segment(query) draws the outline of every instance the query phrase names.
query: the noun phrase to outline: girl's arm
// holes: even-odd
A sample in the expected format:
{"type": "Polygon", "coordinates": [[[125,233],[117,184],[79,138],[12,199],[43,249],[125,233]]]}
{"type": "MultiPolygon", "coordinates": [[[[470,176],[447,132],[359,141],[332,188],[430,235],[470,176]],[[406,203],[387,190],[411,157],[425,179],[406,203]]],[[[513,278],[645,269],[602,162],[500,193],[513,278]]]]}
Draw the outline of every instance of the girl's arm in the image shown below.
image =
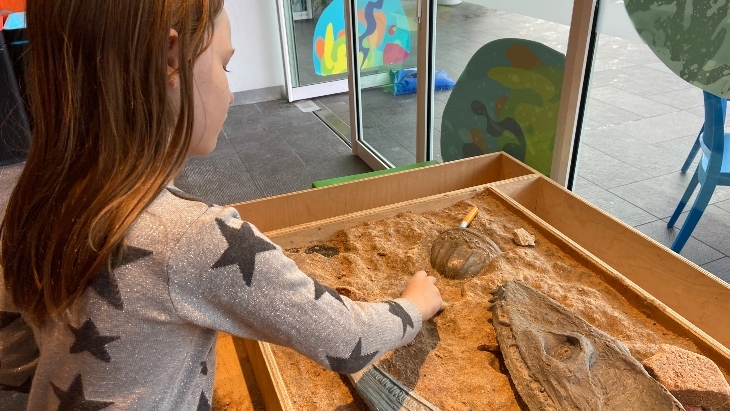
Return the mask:
{"type": "Polygon", "coordinates": [[[282,252],[281,248],[272,243],[253,226],[239,219],[235,209],[212,208],[194,223],[169,256],[168,268],[170,296],[177,312],[183,319],[204,327],[223,331],[237,336],[261,340],[290,347],[328,368],[341,373],[353,373],[363,368],[380,356],[411,341],[421,328],[422,314],[415,305],[403,298],[377,303],[355,302],[307,276],[282,252]]]}

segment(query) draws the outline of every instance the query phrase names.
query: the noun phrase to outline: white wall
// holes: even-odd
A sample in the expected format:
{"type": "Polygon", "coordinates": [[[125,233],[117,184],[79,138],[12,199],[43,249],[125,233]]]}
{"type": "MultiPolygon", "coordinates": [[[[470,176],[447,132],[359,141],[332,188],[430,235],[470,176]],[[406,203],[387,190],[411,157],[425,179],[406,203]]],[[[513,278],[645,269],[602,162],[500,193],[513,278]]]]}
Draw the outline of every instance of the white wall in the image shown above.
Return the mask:
{"type": "Polygon", "coordinates": [[[227,68],[230,72],[228,76],[232,93],[280,86],[284,86],[284,74],[277,11],[276,0],[227,0],[224,5],[231,21],[233,47],[237,50],[227,68]]]}

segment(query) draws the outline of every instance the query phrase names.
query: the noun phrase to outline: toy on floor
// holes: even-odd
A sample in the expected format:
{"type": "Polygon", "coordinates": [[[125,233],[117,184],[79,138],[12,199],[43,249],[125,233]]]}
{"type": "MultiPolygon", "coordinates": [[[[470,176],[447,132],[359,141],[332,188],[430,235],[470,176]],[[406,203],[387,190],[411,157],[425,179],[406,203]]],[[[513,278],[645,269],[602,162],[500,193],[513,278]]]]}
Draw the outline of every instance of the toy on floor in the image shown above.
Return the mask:
{"type": "MultiPolygon", "coordinates": [[[[417,73],[416,69],[403,69],[399,70],[391,70],[391,76],[393,80],[393,95],[399,95],[414,93],[417,91],[417,73]]],[[[435,89],[436,91],[453,89],[456,83],[448,75],[443,69],[435,72],[435,89]]]]}

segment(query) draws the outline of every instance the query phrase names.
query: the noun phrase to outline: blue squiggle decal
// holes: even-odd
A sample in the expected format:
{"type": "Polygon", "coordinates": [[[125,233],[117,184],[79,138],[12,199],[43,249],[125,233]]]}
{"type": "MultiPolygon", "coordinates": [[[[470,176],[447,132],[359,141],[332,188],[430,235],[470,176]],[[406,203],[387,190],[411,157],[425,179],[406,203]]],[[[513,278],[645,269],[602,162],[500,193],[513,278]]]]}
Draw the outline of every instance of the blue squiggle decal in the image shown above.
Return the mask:
{"type": "Polygon", "coordinates": [[[375,0],[377,1],[372,1],[367,4],[364,11],[364,15],[366,22],[366,29],[364,33],[359,37],[360,49],[363,53],[363,58],[361,63],[362,65],[366,61],[370,51],[370,49],[364,46],[364,42],[366,38],[375,32],[377,25],[374,16],[374,11],[377,9],[382,9],[384,0],[375,0]]]}

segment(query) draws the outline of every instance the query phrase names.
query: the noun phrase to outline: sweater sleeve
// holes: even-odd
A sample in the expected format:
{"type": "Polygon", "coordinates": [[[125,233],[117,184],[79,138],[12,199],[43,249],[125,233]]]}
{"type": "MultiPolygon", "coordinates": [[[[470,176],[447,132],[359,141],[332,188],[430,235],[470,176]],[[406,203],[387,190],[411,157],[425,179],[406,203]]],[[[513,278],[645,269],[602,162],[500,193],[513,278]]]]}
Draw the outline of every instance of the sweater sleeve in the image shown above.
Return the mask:
{"type": "Polygon", "coordinates": [[[182,319],[203,327],[219,330],[242,337],[260,340],[290,347],[328,368],[340,373],[352,373],[360,370],[385,353],[411,342],[421,328],[421,312],[411,303],[404,299],[375,303],[354,302],[307,276],[275,245],[250,224],[241,220],[234,208],[211,208],[193,224],[171,253],[168,265],[170,296],[177,313],[182,319]]]}
{"type": "Polygon", "coordinates": [[[5,289],[0,273],[0,403],[9,407],[4,409],[24,409],[38,362],[39,352],[32,329],[24,319],[14,305],[10,296],[5,289]]]}

